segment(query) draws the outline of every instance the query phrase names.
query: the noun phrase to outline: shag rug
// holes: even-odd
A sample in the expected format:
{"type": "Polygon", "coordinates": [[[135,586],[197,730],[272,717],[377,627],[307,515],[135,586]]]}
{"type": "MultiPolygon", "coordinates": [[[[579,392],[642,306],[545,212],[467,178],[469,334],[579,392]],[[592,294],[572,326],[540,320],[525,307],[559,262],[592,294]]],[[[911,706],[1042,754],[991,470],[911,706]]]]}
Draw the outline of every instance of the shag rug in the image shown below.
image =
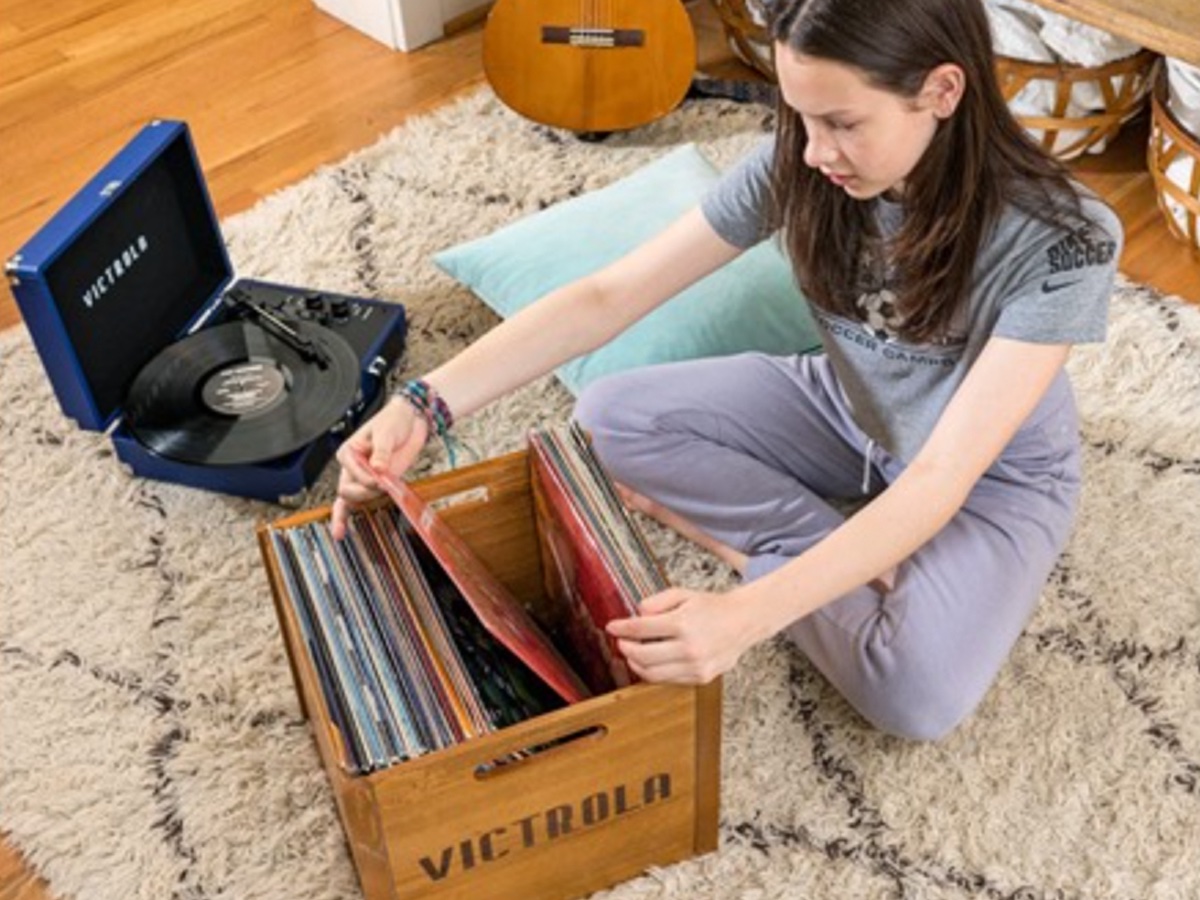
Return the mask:
{"type": "MultiPolygon", "coordinates": [[[[978,713],[942,743],[910,743],[873,732],[787,644],[771,641],[750,653],[726,682],[720,851],[648,874],[611,890],[616,898],[1195,898],[1200,891],[1200,310],[1122,282],[1114,298],[1108,344],[1077,349],[1070,363],[1082,406],[1088,479],[1078,529],[1031,624],[978,713]]],[[[254,538],[255,523],[285,514],[282,508],[129,477],[120,470],[104,438],[78,430],[61,416],[25,331],[0,335],[0,827],[64,899],[353,898],[360,895],[327,783],[295,696],[254,538]]],[[[716,162],[726,166],[770,125],[763,107],[696,101],[655,125],[595,145],[528,123],[483,92],[408,124],[374,145],[222,225],[239,274],[386,298],[406,304],[413,323],[404,374],[423,372],[496,324],[495,316],[429,262],[434,251],[624,175],[681,142],[694,141],[716,162]]],[[[464,423],[464,438],[487,456],[519,448],[530,425],[565,419],[571,398],[548,377],[464,423]]],[[[676,583],[730,585],[729,573],[693,546],[653,528],[652,541],[676,583]]],[[[332,498],[333,472],[328,470],[309,498],[314,505],[332,498]]],[[[421,474],[446,467],[435,447],[420,463],[421,474]]]]}

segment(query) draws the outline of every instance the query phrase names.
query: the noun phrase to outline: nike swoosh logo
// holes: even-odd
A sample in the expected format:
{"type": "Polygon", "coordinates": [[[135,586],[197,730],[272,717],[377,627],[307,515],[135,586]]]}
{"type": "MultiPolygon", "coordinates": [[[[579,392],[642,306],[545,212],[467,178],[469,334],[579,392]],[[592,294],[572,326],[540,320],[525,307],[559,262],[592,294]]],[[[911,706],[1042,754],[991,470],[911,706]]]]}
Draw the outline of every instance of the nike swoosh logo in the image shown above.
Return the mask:
{"type": "Polygon", "coordinates": [[[1043,282],[1041,289],[1042,293],[1053,293],[1079,283],[1083,279],[1076,279],[1074,280],[1053,284],[1049,282],[1043,282]]]}

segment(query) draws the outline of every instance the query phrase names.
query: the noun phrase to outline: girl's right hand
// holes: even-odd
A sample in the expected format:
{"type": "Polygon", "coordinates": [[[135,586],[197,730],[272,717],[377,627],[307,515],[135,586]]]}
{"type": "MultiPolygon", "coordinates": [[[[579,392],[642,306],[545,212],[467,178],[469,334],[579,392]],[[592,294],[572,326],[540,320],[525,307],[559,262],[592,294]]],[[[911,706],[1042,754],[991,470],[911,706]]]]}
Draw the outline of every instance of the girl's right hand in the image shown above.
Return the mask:
{"type": "Polygon", "coordinates": [[[341,469],[336,498],[332,512],[332,532],[335,539],[341,540],[346,532],[346,523],[351,509],[382,494],[374,473],[386,473],[398,478],[412,465],[428,438],[428,423],[403,397],[392,397],[382,408],[343,443],[336,453],[341,469]]]}

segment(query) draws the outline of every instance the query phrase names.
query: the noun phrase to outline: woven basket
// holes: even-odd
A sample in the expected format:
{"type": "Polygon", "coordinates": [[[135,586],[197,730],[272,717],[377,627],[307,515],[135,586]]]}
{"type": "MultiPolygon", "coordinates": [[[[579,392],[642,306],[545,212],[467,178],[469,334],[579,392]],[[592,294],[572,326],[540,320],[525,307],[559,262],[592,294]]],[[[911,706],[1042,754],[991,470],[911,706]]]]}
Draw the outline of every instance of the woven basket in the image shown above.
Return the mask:
{"type": "Polygon", "coordinates": [[[1166,67],[1160,65],[1153,81],[1151,131],[1147,155],[1148,166],[1156,188],[1158,203],[1172,235],[1196,248],[1200,247],[1200,138],[1185,128],[1171,110],[1168,103],[1168,84],[1166,67]],[[1176,181],[1168,176],[1168,169],[1176,167],[1176,181]]]}
{"type": "Polygon", "coordinates": [[[739,59],[774,82],[775,78],[772,43],[767,27],[768,18],[767,5],[763,0],[711,0],[722,23],[729,45],[739,59]]]}
{"type": "Polygon", "coordinates": [[[1135,55],[1100,66],[1090,67],[1061,63],[1042,63],[997,56],[996,67],[1003,97],[1010,103],[1030,84],[1041,81],[1053,87],[1052,114],[1040,116],[1017,115],[1018,121],[1029,131],[1040,134],[1040,143],[1045,150],[1062,159],[1071,159],[1093,148],[1102,149],[1117,133],[1123,123],[1138,113],[1144,107],[1156,54],[1144,49],[1135,55]],[[1103,101],[1103,108],[1079,116],[1067,114],[1075,88],[1093,83],[1103,101]]]}
{"type": "MultiPolygon", "coordinates": [[[[1050,88],[1054,97],[1051,116],[1016,116],[1025,128],[1038,134],[1042,147],[1062,159],[1071,159],[1093,148],[1102,149],[1118,132],[1122,124],[1144,108],[1156,54],[1144,49],[1135,55],[1100,66],[1090,67],[1061,63],[1043,63],[996,56],[996,70],[1005,101],[1011,101],[1032,83],[1045,82],[1050,88]],[[1094,84],[1104,107],[1082,116],[1067,115],[1076,86],[1094,84]]],[[[730,47],[741,60],[774,82],[774,48],[767,29],[769,0],[711,0],[723,26],[730,47]]]]}

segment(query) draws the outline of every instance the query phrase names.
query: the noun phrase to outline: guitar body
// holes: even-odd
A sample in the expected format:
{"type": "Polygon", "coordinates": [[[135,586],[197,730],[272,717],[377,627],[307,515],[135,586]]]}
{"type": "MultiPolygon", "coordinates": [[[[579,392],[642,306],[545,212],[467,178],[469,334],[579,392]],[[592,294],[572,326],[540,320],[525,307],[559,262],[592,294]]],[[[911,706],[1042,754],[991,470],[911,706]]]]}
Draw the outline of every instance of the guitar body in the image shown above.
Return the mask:
{"type": "Polygon", "coordinates": [[[689,15],[680,0],[498,0],[489,15],[483,38],[483,69],[495,93],[510,108],[533,121],[578,132],[604,132],[624,130],[646,124],[667,114],[682,100],[690,85],[696,62],[696,45],[689,15]]]}

